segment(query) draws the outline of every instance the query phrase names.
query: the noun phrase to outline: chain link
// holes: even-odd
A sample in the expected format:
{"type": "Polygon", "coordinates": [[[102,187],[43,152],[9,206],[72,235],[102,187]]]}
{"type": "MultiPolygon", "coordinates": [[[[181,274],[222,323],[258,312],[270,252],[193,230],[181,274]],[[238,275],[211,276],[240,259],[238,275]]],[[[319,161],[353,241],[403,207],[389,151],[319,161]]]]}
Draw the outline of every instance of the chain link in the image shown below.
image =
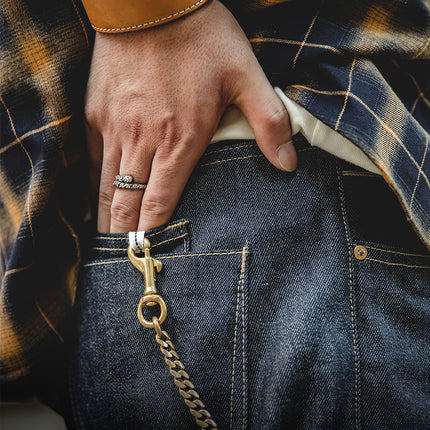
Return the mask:
{"type": "Polygon", "coordinates": [[[137,257],[134,250],[130,245],[128,248],[128,256],[132,264],[144,275],[145,281],[145,292],[138,305],[137,313],[139,321],[144,327],[156,329],[156,340],[168,366],[171,374],[174,378],[174,382],[199,427],[204,429],[213,430],[218,430],[217,425],[210,415],[191,381],[183,365],[167,332],[161,329],[160,324],[165,320],[167,313],[167,308],[165,302],[157,292],[155,285],[155,271],[159,272],[163,267],[162,262],[151,257],[150,252],[151,244],[147,238],[143,239],[144,258],[137,257]],[[144,318],[143,311],[146,306],[151,306],[156,304],[160,305],[161,313],[159,318],[155,317],[152,318],[152,323],[144,318]]]}
{"type": "Polygon", "coordinates": [[[169,366],[169,373],[173,376],[175,385],[178,387],[179,391],[190,411],[190,412],[195,418],[197,425],[201,428],[211,430],[218,430],[217,425],[209,413],[206,409],[189,377],[182,362],[181,362],[173,344],[167,332],[162,330],[157,317],[153,317],[153,321],[156,332],[156,342],[160,345],[160,349],[164,356],[166,364],[169,366]]]}

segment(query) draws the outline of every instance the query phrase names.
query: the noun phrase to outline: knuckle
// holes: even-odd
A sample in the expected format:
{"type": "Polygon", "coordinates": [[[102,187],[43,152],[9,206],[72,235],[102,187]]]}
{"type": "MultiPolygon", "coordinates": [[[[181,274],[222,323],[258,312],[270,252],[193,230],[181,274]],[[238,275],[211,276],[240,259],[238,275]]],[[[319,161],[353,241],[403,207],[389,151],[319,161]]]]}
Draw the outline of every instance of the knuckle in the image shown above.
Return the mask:
{"type": "Polygon", "coordinates": [[[98,199],[99,201],[98,206],[99,204],[99,210],[110,210],[110,209],[112,202],[112,195],[109,193],[101,189],[99,191],[99,195],[98,199]]]}
{"type": "Polygon", "coordinates": [[[85,123],[91,126],[95,126],[102,123],[104,110],[100,108],[100,100],[95,96],[93,92],[87,90],[85,95],[84,108],[84,117],[85,123]]]}
{"type": "Polygon", "coordinates": [[[142,119],[134,115],[127,115],[123,120],[123,129],[127,140],[134,144],[140,141],[143,134],[144,125],[143,124],[142,119]]]}
{"type": "Polygon", "coordinates": [[[112,220],[118,223],[123,225],[127,224],[131,221],[133,221],[136,217],[131,208],[128,204],[120,200],[114,199],[111,206],[110,211],[112,220]]]}
{"type": "Polygon", "coordinates": [[[96,126],[98,122],[98,114],[96,109],[94,109],[92,105],[86,105],[85,107],[84,114],[84,118],[86,125],[91,126],[89,127],[96,126]]]}
{"type": "Polygon", "coordinates": [[[174,180],[174,178],[177,174],[178,167],[184,164],[189,158],[193,149],[191,145],[187,145],[185,142],[181,142],[174,145],[161,145],[157,152],[157,156],[159,160],[163,165],[163,167],[166,176],[173,177],[170,179],[174,180]]]}
{"type": "Polygon", "coordinates": [[[118,112],[115,114],[111,114],[110,116],[118,119],[107,121],[104,127],[107,136],[111,136],[114,140],[118,140],[122,142],[126,145],[130,145],[132,147],[141,139],[143,132],[143,127],[142,118],[133,113],[127,112],[118,112]]]}
{"type": "Polygon", "coordinates": [[[289,123],[287,121],[288,119],[288,115],[286,109],[282,106],[275,106],[268,110],[266,119],[266,123],[268,127],[273,128],[271,127],[276,128],[285,126],[289,123]]]}
{"type": "Polygon", "coordinates": [[[180,140],[181,133],[174,115],[170,113],[166,113],[159,121],[158,126],[161,145],[167,150],[172,151],[176,146],[180,140]]]}
{"type": "Polygon", "coordinates": [[[142,203],[142,210],[145,218],[156,219],[161,221],[159,222],[167,221],[170,216],[170,207],[167,202],[155,197],[150,197],[144,199],[142,203]]]}

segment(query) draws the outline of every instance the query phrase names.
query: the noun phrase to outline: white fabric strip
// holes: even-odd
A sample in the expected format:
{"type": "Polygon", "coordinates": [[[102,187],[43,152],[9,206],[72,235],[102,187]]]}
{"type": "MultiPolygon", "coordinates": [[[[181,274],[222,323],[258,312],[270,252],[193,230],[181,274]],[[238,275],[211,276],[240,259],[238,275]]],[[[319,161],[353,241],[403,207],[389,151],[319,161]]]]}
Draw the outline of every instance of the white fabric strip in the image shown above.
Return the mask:
{"type": "Polygon", "coordinates": [[[145,235],[145,231],[139,231],[135,232],[129,232],[129,244],[134,251],[143,251],[144,249],[144,243],[143,245],[145,235]]]}
{"type": "MultiPolygon", "coordinates": [[[[289,114],[293,135],[301,132],[310,145],[318,147],[336,156],[373,173],[382,174],[377,167],[361,149],[343,136],[319,120],[301,106],[286,96],[280,88],[275,87],[275,90],[285,106],[289,114]]],[[[211,142],[214,143],[225,140],[255,139],[253,132],[248,122],[238,109],[230,109],[225,113],[211,142]]]]}

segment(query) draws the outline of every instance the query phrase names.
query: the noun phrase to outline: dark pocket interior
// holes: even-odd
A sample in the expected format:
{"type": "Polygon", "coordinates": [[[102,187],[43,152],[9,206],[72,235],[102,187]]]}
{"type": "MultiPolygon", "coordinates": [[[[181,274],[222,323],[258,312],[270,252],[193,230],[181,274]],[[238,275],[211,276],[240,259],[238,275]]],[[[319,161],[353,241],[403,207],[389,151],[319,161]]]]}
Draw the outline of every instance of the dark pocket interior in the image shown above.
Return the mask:
{"type": "Polygon", "coordinates": [[[353,242],[367,242],[419,253],[429,253],[408,221],[406,215],[393,191],[389,187],[382,177],[354,169],[342,171],[346,211],[353,242]]]}

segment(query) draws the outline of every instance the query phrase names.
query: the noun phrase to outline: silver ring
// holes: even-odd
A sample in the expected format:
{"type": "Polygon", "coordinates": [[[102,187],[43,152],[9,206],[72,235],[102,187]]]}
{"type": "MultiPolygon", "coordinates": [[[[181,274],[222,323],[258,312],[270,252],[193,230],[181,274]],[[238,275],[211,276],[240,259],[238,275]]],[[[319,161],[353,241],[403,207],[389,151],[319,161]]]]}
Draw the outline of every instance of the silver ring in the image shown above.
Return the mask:
{"type": "Polygon", "coordinates": [[[134,180],[133,176],[129,175],[116,175],[113,184],[116,188],[127,189],[136,190],[141,189],[145,189],[147,185],[143,183],[138,183],[134,182],[134,180]]]}

